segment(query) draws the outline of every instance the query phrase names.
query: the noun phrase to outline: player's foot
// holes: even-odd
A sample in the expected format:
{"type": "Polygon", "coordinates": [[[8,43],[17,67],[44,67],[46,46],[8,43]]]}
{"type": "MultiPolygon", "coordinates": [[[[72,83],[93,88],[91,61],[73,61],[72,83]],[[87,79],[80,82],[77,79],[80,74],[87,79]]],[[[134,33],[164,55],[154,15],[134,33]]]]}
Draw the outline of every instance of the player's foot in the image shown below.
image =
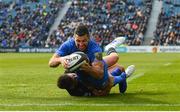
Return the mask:
{"type": "Polygon", "coordinates": [[[135,70],[135,65],[130,65],[130,67],[129,65],[125,71],[126,75],[126,78],[130,77],[134,72],[135,70]]]}
{"type": "Polygon", "coordinates": [[[119,84],[119,89],[120,93],[125,93],[126,89],[127,89],[127,85],[126,78],[130,77],[134,72],[135,70],[135,66],[133,65],[129,65],[131,66],[128,66],[126,70],[124,70],[126,71],[122,73],[121,76],[121,77],[125,79],[120,83],[119,84]]]}
{"type": "Polygon", "coordinates": [[[115,48],[120,45],[122,45],[125,41],[125,37],[118,37],[116,38],[110,43],[106,46],[105,47],[105,51],[106,51],[110,48],[115,48]]]}
{"type": "Polygon", "coordinates": [[[125,79],[120,83],[119,84],[119,89],[120,93],[125,93],[125,92],[127,88],[126,75],[126,73],[124,71],[121,75],[122,79],[123,78],[125,79]]]}

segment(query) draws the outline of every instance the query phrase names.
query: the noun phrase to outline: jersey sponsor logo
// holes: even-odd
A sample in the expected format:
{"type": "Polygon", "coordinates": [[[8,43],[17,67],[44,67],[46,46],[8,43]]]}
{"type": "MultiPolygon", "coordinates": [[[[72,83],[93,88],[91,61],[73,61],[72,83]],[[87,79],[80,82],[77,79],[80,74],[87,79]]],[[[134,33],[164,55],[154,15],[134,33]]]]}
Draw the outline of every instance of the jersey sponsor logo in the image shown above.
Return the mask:
{"type": "Polygon", "coordinates": [[[75,65],[79,60],[80,58],[81,60],[81,55],[77,54],[72,54],[68,57],[70,58],[65,59],[68,61],[69,67],[69,68],[75,65]]]}

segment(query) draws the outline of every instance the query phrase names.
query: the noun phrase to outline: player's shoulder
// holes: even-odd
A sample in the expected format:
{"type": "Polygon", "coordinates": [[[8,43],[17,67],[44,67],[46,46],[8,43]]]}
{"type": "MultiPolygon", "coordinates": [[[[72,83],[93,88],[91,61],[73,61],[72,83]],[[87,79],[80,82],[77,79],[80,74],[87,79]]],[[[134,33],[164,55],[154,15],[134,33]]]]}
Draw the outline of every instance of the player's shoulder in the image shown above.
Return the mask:
{"type": "Polygon", "coordinates": [[[70,38],[67,40],[62,44],[61,45],[61,46],[66,47],[67,47],[70,48],[68,47],[73,48],[75,45],[75,40],[72,38],[70,38]]]}
{"type": "Polygon", "coordinates": [[[68,39],[63,43],[66,44],[74,44],[75,42],[74,38],[70,38],[68,39]]]}
{"type": "Polygon", "coordinates": [[[91,38],[89,42],[91,45],[95,45],[98,46],[98,44],[92,39],[91,38]]]}
{"type": "Polygon", "coordinates": [[[100,52],[102,51],[101,48],[94,40],[90,39],[89,43],[90,49],[91,51],[100,52]]]}
{"type": "Polygon", "coordinates": [[[74,51],[75,47],[76,49],[74,40],[70,38],[71,39],[66,40],[63,44],[59,45],[61,46],[57,49],[56,53],[62,56],[67,55],[73,52],[71,51],[74,51]]]}

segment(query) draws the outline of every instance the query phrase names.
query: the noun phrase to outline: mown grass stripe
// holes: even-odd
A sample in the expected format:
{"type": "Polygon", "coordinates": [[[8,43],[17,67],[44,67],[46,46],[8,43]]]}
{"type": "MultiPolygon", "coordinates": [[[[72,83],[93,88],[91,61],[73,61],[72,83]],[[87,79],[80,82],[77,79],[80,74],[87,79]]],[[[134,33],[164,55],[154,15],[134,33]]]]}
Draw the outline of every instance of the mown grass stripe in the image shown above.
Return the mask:
{"type": "Polygon", "coordinates": [[[127,80],[127,82],[131,82],[133,80],[143,76],[145,73],[141,73],[136,75],[130,76],[127,80]]]}
{"type": "Polygon", "coordinates": [[[164,66],[169,66],[173,63],[165,63],[164,66]]]}
{"type": "Polygon", "coordinates": [[[180,106],[180,104],[160,104],[162,103],[156,104],[149,104],[151,103],[147,104],[126,104],[128,103],[124,104],[112,104],[114,103],[109,104],[105,103],[107,104],[103,103],[105,104],[82,104],[78,103],[80,104],[68,103],[64,103],[50,104],[40,104],[36,103],[38,104],[24,103],[20,103],[22,104],[0,104],[0,106],[3,106],[10,107],[8,106],[13,107],[28,106],[42,106],[40,107],[48,106],[52,107],[57,106],[89,106],[87,107],[92,106],[98,106],[96,107],[101,106],[146,106],[144,107],[148,106],[157,107],[161,106],[166,107],[173,107],[180,106]]]}

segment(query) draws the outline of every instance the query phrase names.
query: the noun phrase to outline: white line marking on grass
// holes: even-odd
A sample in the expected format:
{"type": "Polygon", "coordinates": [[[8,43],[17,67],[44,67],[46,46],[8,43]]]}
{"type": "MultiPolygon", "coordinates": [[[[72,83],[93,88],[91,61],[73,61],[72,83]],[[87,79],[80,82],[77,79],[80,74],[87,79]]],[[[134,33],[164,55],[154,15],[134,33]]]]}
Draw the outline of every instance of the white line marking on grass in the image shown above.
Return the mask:
{"type": "Polygon", "coordinates": [[[139,104],[113,104],[115,103],[107,104],[108,103],[101,104],[103,103],[99,104],[83,104],[77,103],[79,104],[71,103],[66,103],[52,104],[35,104],[23,103],[21,104],[0,104],[0,106],[13,107],[29,106],[39,106],[43,107],[47,106],[51,107],[60,106],[88,106],[86,107],[93,106],[97,106],[97,107],[101,106],[105,107],[103,106],[143,106],[147,107],[151,106],[154,107],[162,106],[167,107],[173,107],[180,106],[180,104],[165,104],[161,103],[157,104],[143,104],[145,103],[139,104]]]}
{"type": "Polygon", "coordinates": [[[127,80],[127,82],[129,82],[140,77],[141,77],[146,73],[141,73],[136,75],[130,76],[127,80]]]}
{"type": "Polygon", "coordinates": [[[169,66],[173,63],[165,63],[164,66],[169,66]]]}

